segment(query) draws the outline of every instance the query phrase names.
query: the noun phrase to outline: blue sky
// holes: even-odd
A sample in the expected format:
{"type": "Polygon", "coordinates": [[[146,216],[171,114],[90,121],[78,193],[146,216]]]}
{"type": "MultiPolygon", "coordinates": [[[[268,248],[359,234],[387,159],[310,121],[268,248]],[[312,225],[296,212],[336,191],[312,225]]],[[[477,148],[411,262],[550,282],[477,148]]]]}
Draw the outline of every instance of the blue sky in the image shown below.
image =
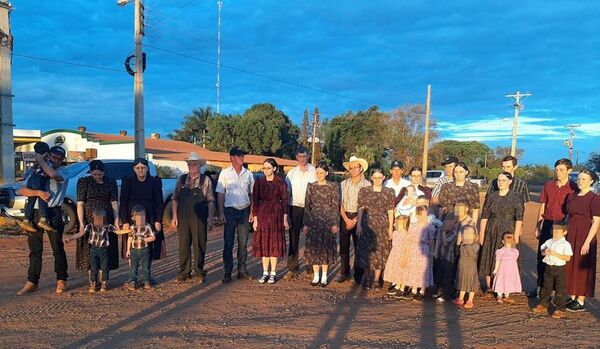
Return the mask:
{"type": "MultiPolygon", "coordinates": [[[[569,135],[563,124],[581,123],[574,143],[582,163],[591,151],[600,151],[600,7],[596,1],[457,1],[449,3],[429,1],[224,1],[222,16],[222,64],[239,70],[223,68],[221,82],[221,113],[240,113],[256,102],[271,102],[286,113],[299,125],[304,109],[318,106],[325,117],[378,104],[385,111],[410,103],[424,103],[427,83],[432,85],[432,116],[436,119],[443,139],[480,140],[491,146],[511,146],[513,103],[504,95],[518,91],[534,93],[524,101],[525,108],[521,113],[518,146],[525,149],[525,163],[549,163],[568,154],[562,142],[569,135]],[[309,87],[303,88],[272,79],[309,87]]],[[[15,0],[11,20],[15,42],[13,68],[14,117],[17,128],[40,129],[87,127],[89,131],[117,133],[119,129],[133,130],[133,79],[124,72],[100,70],[28,59],[26,55],[119,69],[133,48],[133,3],[121,8],[112,0],[77,0],[49,1],[15,0]]],[[[197,106],[215,105],[216,59],[217,6],[214,0],[146,0],[146,37],[148,65],[145,75],[146,133],[158,132],[164,135],[179,125],[183,116],[197,106]],[[180,53],[197,59],[174,55],[163,50],[180,53]]]]}

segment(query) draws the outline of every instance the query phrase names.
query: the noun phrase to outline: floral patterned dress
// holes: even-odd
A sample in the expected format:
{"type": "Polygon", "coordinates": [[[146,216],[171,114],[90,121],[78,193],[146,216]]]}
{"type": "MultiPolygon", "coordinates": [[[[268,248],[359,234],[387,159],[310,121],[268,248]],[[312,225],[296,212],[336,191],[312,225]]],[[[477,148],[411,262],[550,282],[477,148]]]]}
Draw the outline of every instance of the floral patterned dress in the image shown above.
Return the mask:
{"type": "Polygon", "coordinates": [[[256,257],[284,257],[286,249],[285,234],[283,223],[284,214],[288,214],[288,199],[287,186],[285,180],[275,175],[273,180],[269,181],[264,177],[257,180],[254,185],[252,195],[252,211],[258,220],[258,229],[254,232],[253,241],[253,255],[256,257]]]}
{"type": "Polygon", "coordinates": [[[331,265],[336,262],[337,248],[337,241],[336,234],[332,234],[331,227],[335,226],[339,226],[340,214],[339,191],[338,185],[332,182],[326,182],[323,186],[316,183],[309,183],[307,188],[303,221],[303,226],[308,228],[305,247],[305,257],[309,265],[331,265]]]}
{"type": "Polygon", "coordinates": [[[372,186],[360,188],[358,199],[358,207],[363,208],[363,215],[361,219],[362,229],[357,245],[357,257],[358,265],[362,268],[369,268],[379,270],[384,269],[388,257],[391,249],[388,233],[389,223],[388,211],[394,209],[394,200],[395,198],[393,189],[383,187],[380,192],[374,191],[372,186]]]}

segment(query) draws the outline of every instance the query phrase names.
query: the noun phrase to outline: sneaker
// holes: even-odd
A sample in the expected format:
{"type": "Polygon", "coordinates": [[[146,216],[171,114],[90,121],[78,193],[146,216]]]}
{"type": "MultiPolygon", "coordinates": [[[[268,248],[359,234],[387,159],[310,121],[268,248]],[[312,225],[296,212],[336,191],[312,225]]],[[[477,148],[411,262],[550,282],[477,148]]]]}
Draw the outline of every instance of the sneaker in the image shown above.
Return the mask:
{"type": "Polygon", "coordinates": [[[93,294],[96,293],[97,286],[96,282],[89,282],[88,288],[88,292],[89,294],[93,294]]]}
{"type": "Polygon", "coordinates": [[[320,284],[321,287],[325,287],[329,284],[326,282],[325,282],[321,281],[320,284]]]}
{"type": "Polygon", "coordinates": [[[269,275],[267,274],[263,274],[259,280],[258,281],[259,283],[264,284],[269,279],[269,275]]]}
{"type": "Polygon", "coordinates": [[[109,286],[108,281],[103,281],[101,284],[100,292],[107,292],[109,290],[109,286]]]}
{"type": "Polygon", "coordinates": [[[21,290],[20,290],[15,294],[18,296],[22,296],[33,292],[37,290],[38,286],[38,285],[33,283],[29,281],[27,281],[21,290]]]}
{"type": "Polygon", "coordinates": [[[569,297],[568,297],[567,301],[565,303],[566,307],[567,306],[571,303],[575,301],[575,300],[569,297]]]}
{"type": "Polygon", "coordinates": [[[388,293],[392,298],[402,300],[405,294],[403,290],[397,289],[395,293],[393,294],[388,293]]]}
{"type": "Polygon", "coordinates": [[[249,273],[245,272],[238,272],[237,277],[240,280],[254,280],[254,279],[249,273]]]}
{"type": "Polygon", "coordinates": [[[507,297],[503,299],[503,302],[507,304],[514,305],[516,304],[515,300],[512,298],[507,297]]]}
{"type": "Polygon", "coordinates": [[[190,275],[189,274],[185,274],[181,273],[177,275],[176,280],[179,282],[183,282],[189,279],[190,277],[190,275]]]}
{"type": "Polygon", "coordinates": [[[17,224],[24,230],[27,232],[33,233],[37,231],[35,227],[33,226],[29,220],[22,220],[24,221],[17,220],[17,224]]]}
{"type": "Polygon", "coordinates": [[[276,275],[270,275],[267,282],[269,284],[274,284],[276,281],[276,275]]]}
{"type": "Polygon", "coordinates": [[[145,283],[144,281],[144,285],[143,288],[147,290],[150,289],[152,289],[152,286],[150,282],[146,281],[145,283]]]}
{"type": "Polygon", "coordinates": [[[467,301],[466,303],[465,301],[464,308],[467,309],[473,309],[474,305],[475,304],[471,301],[467,301]]]}
{"type": "Polygon", "coordinates": [[[442,293],[441,290],[437,290],[433,295],[432,293],[432,298],[437,299],[441,297],[442,297],[442,293]]]}
{"type": "Polygon", "coordinates": [[[61,294],[67,290],[66,280],[57,280],[56,288],[55,291],[57,294],[61,294]]]}
{"type": "Polygon", "coordinates": [[[577,301],[575,300],[567,305],[566,310],[572,312],[581,312],[585,311],[585,306],[577,301]]]}
{"type": "Polygon", "coordinates": [[[418,293],[413,297],[413,301],[418,302],[420,303],[424,301],[424,297],[425,298],[423,294],[419,293],[418,293]]]}
{"type": "Polygon", "coordinates": [[[566,316],[566,313],[560,310],[555,310],[551,317],[555,319],[560,319],[566,316]]]}
{"type": "Polygon", "coordinates": [[[441,304],[442,303],[446,302],[446,299],[442,296],[441,296],[437,298],[436,301],[436,302],[441,304]]]}
{"type": "Polygon", "coordinates": [[[539,304],[531,310],[535,314],[546,314],[547,312],[547,307],[539,304]]]}
{"type": "Polygon", "coordinates": [[[38,226],[47,232],[54,232],[57,230],[49,224],[46,220],[45,218],[40,218],[40,219],[38,222],[38,226]]]}
{"type": "Polygon", "coordinates": [[[392,290],[395,295],[396,292],[393,290],[396,290],[396,284],[391,283],[388,287],[387,290],[387,291],[391,292],[392,290]]]}
{"type": "Polygon", "coordinates": [[[402,300],[413,300],[416,295],[409,291],[410,292],[405,292],[401,297],[402,300]]]}
{"type": "Polygon", "coordinates": [[[132,281],[127,283],[127,289],[130,291],[135,291],[136,289],[136,282],[134,281],[132,281]]]}
{"type": "Polygon", "coordinates": [[[232,273],[225,273],[223,278],[222,281],[223,284],[227,284],[227,283],[231,282],[232,279],[231,274],[232,273]]]}
{"type": "Polygon", "coordinates": [[[393,288],[388,288],[388,290],[386,294],[390,296],[393,296],[399,294],[397,293],[401,293],[401,290],[395,288],[395,287],[393,288]]]}
{"type": "Polygon", "coordinates": [[[316,286],[320,284],[320,281],[316,280],[318,281],[313,281],[315,280],[311,281],[310,285],[312,286],[316,286]]]}

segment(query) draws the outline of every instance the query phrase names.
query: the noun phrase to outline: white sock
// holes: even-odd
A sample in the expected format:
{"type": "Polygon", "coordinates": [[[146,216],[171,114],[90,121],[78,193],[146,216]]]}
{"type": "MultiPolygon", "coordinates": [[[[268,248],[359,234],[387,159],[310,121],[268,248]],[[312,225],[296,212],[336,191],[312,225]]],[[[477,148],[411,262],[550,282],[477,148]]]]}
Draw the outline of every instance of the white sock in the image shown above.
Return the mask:
{"type": "Polygon", "coordinates": [[[276,271],[271,271],[270,274],[271,276],[275,276],[276,275],[276,271]]]}
{"type": "Polygon", "coordinates": [[[267,271],[263,271],[263,276],[268,276],[269,274],[269,272],[267,271]]]}
{"type": "Polygon", "coordinates": [[[325,273],[323,272],[321,276],[321,283],[326,284],[327,284],[327,273],[325,273]]]}
{"type": "Polygon", "coordinates": [[[313,278],[312,283],[318,283],[319,281],[319,273],[314,273],[314,274],[313,278]]]}

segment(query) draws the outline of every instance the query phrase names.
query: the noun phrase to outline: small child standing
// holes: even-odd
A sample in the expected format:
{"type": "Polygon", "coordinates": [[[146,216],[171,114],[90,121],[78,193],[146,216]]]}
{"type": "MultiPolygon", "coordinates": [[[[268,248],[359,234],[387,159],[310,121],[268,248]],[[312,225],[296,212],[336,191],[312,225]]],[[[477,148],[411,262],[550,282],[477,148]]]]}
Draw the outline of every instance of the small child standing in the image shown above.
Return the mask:
{"type": "Polygon", "coordinates": [[[155,234],[152,229],[151,225],[146,223],[146,213],[144,208],[140,205],[135,205],[132,209],[132,220],[135,222],[128,236],[127,245],[127,250],[126,254],[130,261],[130,267],[128,285],[128,290],[135,290],[138,279],[138,269],[141,265],[142,279],[144,283],[144,288],[148,289],[152,287],[150,282],[151,278],[150,267],[150,249],[149,244],[155,240],[155,234]]]}
{"type": "Polygon", "coordinates": [[[90,246],[90,252],[89,259],[90,269],[88,272],[88,293],[95,293],[99,284],[101,285],[100,292],[106,292],[109,288],[108,283],[109,277],[108,256],[109,234],[114,234],[117,228],[114,225],[106,223],[106,214],[105,210],[101,208],[97,208],[93,213],[93,223],[87,224],[82,232],[69,237],[65,237],[64,241],[68,242],[82,236],[86,237],[90,246]]]}
{"type": "Polygon", "coordinates": [[[458,298],[455,299],[454,303],[459,306],[464,306],[465,309],[472,309],[474,306],[474,296],[479,287],[479,281],[477,265],[478,255],[480,247],[478,240],[477,231],[474,225],[464,225],[459,229],[459,234],[456,241],[459,248],[458,268],[456,274],[455,287],[459,292],[458,298]],[[464,298],[468,292],[468,299],[465,303],[464,298]]]}
{"type": "Polygon", "coordinates": [[[560,222],[554,222],[552,229],[553,237],[545,242],[540,248],[542,255],[544,256],[543,261],[546,265],[544,273],[544,281],[540,296],[540,302],[532,311],[539,314],[546,313],[550,302],[552,291],[555,291],[554,302],[556,308],[551,317],[558,319],[564,317],[566,308],[566,275],[565,266],[573,254],[572,248],[570,244],[565,238],[567,231],[566,226],[560,222]]]}
{"type": "Polygon", "coordinates": [[[515,246],[514,234],[511,232],[504,232],[502,235],[502,241],[504,246],[496,251],[495,256],[495,267],[493,273],[494,277],[493,284],[493,290],[497,295],[497,302],[500,304],[504,303],[515,304],[515,301],[510,297],[510,293],[517,293],[522,292],[522,288],[517,260],[519,256],[519,251],[515,246]]]}
{"type": "MultiPolygon", "coordinates": [[[[39,219],[37,225],[44,230],[50,232],[56,231],[54,227],[52,227],[48,221],[48,206],[47,202],[36,196],[33,196],[28,198],[25,208],[25,220],[19,222],[19,225],[25,230],[29,232],[36,232],[36,229],[33,224],[34,220],[34,209],[36,201],[38,203],[39,219]]],[[[50,181],[50,177],[37,162],[32,168],[26,184],[27,188],[38,190],[47,191],[50,181]]],[[[49,150],[49,146],[44,142],[36,142],[34,146],[35,153],[42,155],[46,158],[44,160],[49,166],[53,166],[47,158],[49,150]]],[[[63,178],[56,174],[55,180],[62,182],[63,178]]]]}
{"type": "Polygon", "coordinates": [[[400,297],[403,295],[404,287],[402,283],[403,275],[406,271],[406,262],[404,257],[408,254],[406,240],[406,236],[410,217],[401,215],[396,218],[392,239],[392,248],[386,263],[383,276],[384,280],[390,282],[393,286],[388,291],[388,295],[396,297],[400,297]]]}

